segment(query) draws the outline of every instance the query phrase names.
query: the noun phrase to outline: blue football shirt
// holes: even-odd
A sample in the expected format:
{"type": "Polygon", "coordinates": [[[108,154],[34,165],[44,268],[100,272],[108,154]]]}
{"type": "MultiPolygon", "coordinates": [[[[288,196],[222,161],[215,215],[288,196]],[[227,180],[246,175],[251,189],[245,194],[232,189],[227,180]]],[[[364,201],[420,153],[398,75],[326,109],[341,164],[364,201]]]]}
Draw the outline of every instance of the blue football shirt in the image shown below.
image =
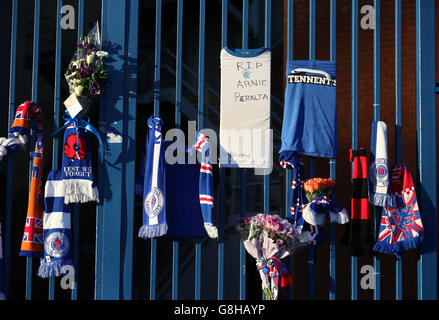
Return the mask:
{"type": "Polygon", "coordinates": [[[286,151],[295,151],[305,155],[329,158],[337,158],[337,119],[336,96],[336,63],[331,61],[311,60],[288,60],[286,68],[286,80],[285,101],[281,140],[281,148],[279,153],[286,151]]]}

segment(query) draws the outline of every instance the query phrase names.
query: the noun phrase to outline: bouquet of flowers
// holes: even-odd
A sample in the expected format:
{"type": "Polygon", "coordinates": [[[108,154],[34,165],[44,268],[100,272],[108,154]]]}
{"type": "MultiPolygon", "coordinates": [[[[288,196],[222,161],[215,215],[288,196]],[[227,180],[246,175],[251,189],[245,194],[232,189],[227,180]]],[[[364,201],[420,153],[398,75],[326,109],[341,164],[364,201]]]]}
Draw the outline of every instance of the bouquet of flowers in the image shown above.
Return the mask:
{"type": "Polygon", "coordinates": [[[277,215],[262,214],[258,214],[253,217],[244,217],[239,219],[235,224],[235,228],[240,234],[247,252],[256,259],[256,264],[262,280],[262,288],[265,294],[266,300],[276,300],[282,297],[285,288],[292,285],[293,281],[285,266],[282,264],[281,259],[291,255],[298,246],[304,246],[296,240],[297,233],[293,226],[288,220],[284,219],[277,215]]]}
{"type": "Polygon", "coordinates": [[[97,22],[86,37],[81,37],[81,41],[77,45],[77,49],[71,61],[65,74],[65,77],[69,86],[69,90],[72,95],[74,95],[82,107],[86,111],[82,112],[86,114],[95,96],[100,95],[103,83],[107,76],[107,72],[103,64],[103,58],[109,54],[101,49],[101,41],[98,24],[97,22]]]}
{"type": "Polygon", "coordinates": [[[309,203],[305,207],[303,211],[303,219],[310,224],[314,226],[320,225],[321,226],[325,224],[326,216],[329,214],[331,222],[342,224],[349,222],[349,216],[346,210],[334,201],[329,198],[333,188],[335,187],[335,181],[331,179],[314,178],[306,180],[303,186],[309,203]]]}

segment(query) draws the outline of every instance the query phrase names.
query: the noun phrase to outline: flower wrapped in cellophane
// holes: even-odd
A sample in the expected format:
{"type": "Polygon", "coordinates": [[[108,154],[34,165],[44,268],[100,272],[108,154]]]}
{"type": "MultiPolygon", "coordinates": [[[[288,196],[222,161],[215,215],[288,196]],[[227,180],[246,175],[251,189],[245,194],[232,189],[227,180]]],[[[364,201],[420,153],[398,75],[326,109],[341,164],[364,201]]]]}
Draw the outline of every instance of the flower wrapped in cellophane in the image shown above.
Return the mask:
{"type": "Polygon", "coordinates": [[[104,67],[103,58],[109,54],[101,49],[101,39],[99,31],[98,23],[96,23],[87,36],[81,38],[76,51],[69,65],[65,75],[71,95],[69,99],[73,97],[77,99],[83,110],[81,114],[84,115],[86,114],[95,97],[101,94],[102,87],[104,82],[107,77],[107,71],[104,67]]]}
{"type": "Polygon", "coordinates": [[[291,223],[277,215],[262,214],[258,214],[253,217],[244,217],[239,219],[235,224],[235,228],[240,234],[247,252],[254,258],[262,280],[262,288],[265,294],[266,300],[276,300],[282,298],[286,287],[293,285],[293,281],[288,271],[280,260],[293,254],[294,250],[303,245],[297,241],[297,232],[291,223]]]}
{"type": "Polygon", "coordinates": [[[339,224],[344,224],[349,222],[349,216],[346,210],[336,202],[330,199],[330,195],[336,183],[333,179],[312,178],[304,182],[303,187],[306,194],[306,197],[309,202],[305,207],[303,211],[303,217],[305,221],[314,226],[322,226],[325,224],[326,218],[329,215],[331,222],[335,222],[339,224]]]}

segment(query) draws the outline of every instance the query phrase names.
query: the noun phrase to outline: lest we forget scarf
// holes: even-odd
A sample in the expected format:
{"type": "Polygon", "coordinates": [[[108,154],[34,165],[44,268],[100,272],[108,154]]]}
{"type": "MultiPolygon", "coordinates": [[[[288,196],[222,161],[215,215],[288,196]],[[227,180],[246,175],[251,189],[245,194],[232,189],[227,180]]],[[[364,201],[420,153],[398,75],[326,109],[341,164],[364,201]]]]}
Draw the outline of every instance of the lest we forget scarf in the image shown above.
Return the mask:
{"type": "Polygon", "coordinates": [[[369,213],[368,187],[367,182],[368,173],[367,152],[365,148],[360,148],[357,150],[350,149],[350,161],[352,164],[352,182],[351,205],[351,220],[348,225],[342,241],[347,247],[351,256],[368,256],[373,255],[372,246],[373,248],[373,231],[369,213]]]}
{"type": "Polygon", "coordinates": [[[70,205],[65,204],[64,195],[65,191],[62,170],[52,170],[49,174],[45,186],[45,194],[44,203],[45,203],[43,231],[44,245],[44,255],[40,262],[40,266],[38,272],[38,276],[42,278],[56,277],[66,273],[65,266],[73,266],[70,253],[71,243],[71,220],[70,205]]]}
{"type": "Polygon", "coordinates": [[[372,205],[384,207],[396,207],[394,196],[390,193],[390,189],[387,144],[387,127],[384,121],[373,121],[372,124],[371,151],[369,174],[369,201],[372,205]]]}
{"type": "Polygon", "coordinates": [[[64,135],[64,147],[62,159],[62,176],[64,188],[64,196],[65,204],[74,203],[83,203],[91,201],[99,202],[99,194],[97,186],[94,180],[92,165],[92,159],[88,134],[85,128],[79,127],[74,124],[70,124],[66,129],[64,135]]]}
{"type": "Polygon", "coordinates": [[[396,200],[396,208],[386,207],[383,209],[378,239],[373,249],[378,252],[386,253],[395,255],[400,260],[403,251],[418,248],[422,245],[424,230],[419,209],[415,190],[412,178],[410,172],[405,164],[398,164],[393,167],[391,179],[390,189],[396,200]]]}
{"type": "Polygon", "coordinates": [[[298,238],[300,242],[309,244],[310,245],[316,245],[322,242],[326,239],[326,234],[324,230],[321,226],[317,226],[311,225],[304,220],[303,215],[303,209],[305,208],[307,201],[303,187],[303,183],[305,182],[305,171],[303,162],[299,153],[292,151],[283,151],[280,155],[280,165],[285,169],[291,167],[292,173],[291,200],[290,207],[291,217],[287,218],[293,225],[298,232],[298,238]]]}
{"type": "MultiPolygon", "coordinates": [[[[43,131],[43,118],[42,109],[34,103],[30,101],[26,101],[17,108],[14,120],[9,132],[11,136],[21,140],[26,141],[30,133],[31,120],[35,120],[36,124],[35,143],[31,173],[27,214],[20,252],[20,256],[41,257],[43,249],[43,186],[42,181],[44,156],[43,131]]],[[[18,144],[13,146],[18,148],[18,144]]]]}

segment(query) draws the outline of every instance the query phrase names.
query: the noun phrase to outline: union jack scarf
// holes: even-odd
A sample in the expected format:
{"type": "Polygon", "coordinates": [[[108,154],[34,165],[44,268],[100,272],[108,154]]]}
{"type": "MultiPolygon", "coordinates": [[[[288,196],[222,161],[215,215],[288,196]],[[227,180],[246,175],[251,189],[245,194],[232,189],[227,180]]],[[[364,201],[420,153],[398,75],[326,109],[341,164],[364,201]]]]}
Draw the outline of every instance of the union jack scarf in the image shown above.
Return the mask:
{"type": "Polygon", "coordinates": [[[193,147],[193,148],[201,153],[201,160],[199,182],[199,195],[202,214],[204,223],[204,227],[207,233],[210,238],[218,238],[218,231],[214,224],[213,219],[214,197],[213,179],[212,168],[210,161],[209,153],[210,145],[208,137],[201,132],[197,132],[197,140],[193,147]]]}
{"type": "Polygon", "coordinates": [[[99,202],[99,194],[97,186],[94,179],[92,164],[92,159],[88,134],[86,129],[77,125],[76,122],[66,127],[64,135],[64,145],[62,161],[62,172],[63,184],[65,189],[64,196],[64,200],[66,204],[73,203],[83,203],[91,201],[99,202]]]}
{"type": "Polygon", "coordinates": [[[373,249],[378,252],[386,253],[395,255],[400,260],[403,251],[421,247],[423,240],[423,235],[424,231],[413,181],[410,172],[405,164],[398,164],[393,167],[391,179],[390,189],[396,200],[397,208],[384,207],[382,215],[379,233],[378,240],[373,249]]]}
{"type": "Polygon", "coordinates": [[[166,200],[165,196],[166,184],[165,157],[165,153],[162,135],[162,126],[163,122],[161,118],[152,116],[147,121],[148,128],[146,142],[146,156],[143,193],[143,224],[139,231],[138,236],[145,239],[150,238],[163,236],[167,233],[168,227],[166,219],[166,200]]]}
{"type": "MultiPolygon", "coordinates": [[[[44,136],[43,131],[43,118],[42,109],[34,103],[30,101],[26,101],[17,108],[14,121],[9,131],[10,137],[14,137],[21,141],[27,141],[27,137],[30,133],[30,124],[33,119],[36,123],[36,139],[33,157],[33,163],[31,171],[31,176],[27,215],[21,247],[20,256],[41,257],[43,249],[43,187],[42,180],[44,155],[43,140],[44,136]]],[[[20,144],[14,144],[11,149],[17,149],[20,144]]]]}
{"type": "Polygon", "coordinates": [[[61,170],[53,170],[49,173],[45,187],[45,196],[44,200],[45,206],[43,227],[44,247],[44,257],[40,259],[40,266],[38,272],[38,276],[42,278],[56,277],[66,273],[65,266],[73,266],[70,254],[71,240],[71,221],[70,206],[65,204],[64,197],[65,188],[61,170]]]}
{"type": "Polygon", "coordinates": [[[303,209],[305,208],[307,201],[303,188],[303,184],[305,180],[305,169],[299,153],[292,151],[283,151],[280,155],[280,164],[285,170],[288,166],[292,168],[291,204],[290,207],[291,217],[287,218],[293,225],[299,233],[298,240],[303,243],[307,243],[310,245],[317,245],[326,239],[325,232],[321,226],[311,225],[303,219],[303,209]]]}

